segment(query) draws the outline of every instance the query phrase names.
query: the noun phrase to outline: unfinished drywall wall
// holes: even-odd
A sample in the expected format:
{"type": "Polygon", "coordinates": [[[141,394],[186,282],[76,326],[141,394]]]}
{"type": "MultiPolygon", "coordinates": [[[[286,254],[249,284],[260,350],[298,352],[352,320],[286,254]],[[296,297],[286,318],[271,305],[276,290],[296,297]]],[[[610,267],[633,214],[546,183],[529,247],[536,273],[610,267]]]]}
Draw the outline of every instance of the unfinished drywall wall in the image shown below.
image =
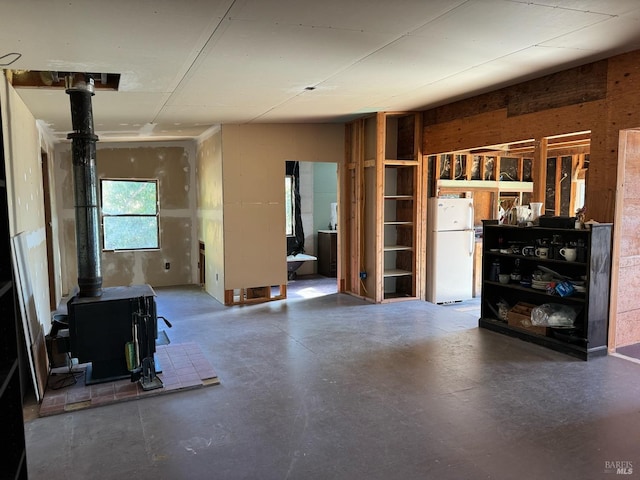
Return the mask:
{"type": "Polygon", "coordinates": [[[205,290],[220,302],[224,304],[224,278],[224,245],[222,159],[221,127],[216,127],[201,139],[197,146],[197,161],[196,165],[197,179],[197,190],[198,240],[205,243],[205,264],[199,267],[205,269],[205,290]]]}
{"type": "Polygon", "coordinates": [[[0,103],[2,107],[7,178],[10,230],[12,238],[22,233],[28,240],[28,251],[23,252],[28,260],[29,276],[31,284],[28,290],[33,292],[33,303],[38,320],[48,332],[50,320],[46,241],[44,215],[42,169],[40,164],[41,149],[49,146],[40,144],[40,135],[35,119],[15,90],[8,83],[4,75],[0,75],[0,103]]]}
{"type": "Polygon", "coordinates": [[[338,163],[344,157],[344,125],[261,125],[222,125],[224,209],[225,290],[241,288],[275,285],[287,284],[285,223],[284,214],[284,190],[285,160],[338,163]]]}
{"type": "Polygon", "coordinates": [[[31,376],[36,399],[40,399],[44,392],[48,368],[44,337],[50,330],[50,304],[46,238],[43,196],[43,183],[41,165],[41,150],[50,148],[42,142],[36,120],[2,73],[0,77],[0,105],[2,113],[3,143],[5,163],[10,235],[14,267],[14,276],[18,298],[20,323],[27,353],[29,372],[22,366],[20,374],[22,387],[26,386],[27,377],[31,376]]]}
{"type": "MultiPolygon", "coordinates": [[[[102,258],[103,287],[148,283],[153,286],[165,286],[195,283],[197,255],[195,191],[192,187],[195,183],[195,146],[193,142],[145,142],[147,143],[97,144],[96,162],[98,179],[157,179],[160,211],[160,248],[155,250],[121,251],[114,252],[103,251],[102,258]],[[168,262],[171,268],[164,268],[168,262]]],[[[58,186],[58,206],[62,225],[61,232],[64,247],[63,264],[63,289],[69,293],[77,283],[77,266],[73,188],[71,146],[66,143],[56,147],[55,175],[58,186]]]]}

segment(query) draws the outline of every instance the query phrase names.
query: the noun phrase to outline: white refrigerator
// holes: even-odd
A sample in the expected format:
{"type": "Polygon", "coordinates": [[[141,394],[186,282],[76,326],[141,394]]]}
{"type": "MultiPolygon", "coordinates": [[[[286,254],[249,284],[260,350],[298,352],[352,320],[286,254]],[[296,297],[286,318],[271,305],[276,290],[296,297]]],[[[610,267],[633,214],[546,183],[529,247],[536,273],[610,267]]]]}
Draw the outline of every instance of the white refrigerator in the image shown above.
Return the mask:
{"type": "Polygon", "coordinates": [[[475,240],[473,200],[469,198],[428,198],[428,228],[427,261],[427,300],[433,303],[451,303],[471,299],[473,295],[473,271],[475,240]]]}

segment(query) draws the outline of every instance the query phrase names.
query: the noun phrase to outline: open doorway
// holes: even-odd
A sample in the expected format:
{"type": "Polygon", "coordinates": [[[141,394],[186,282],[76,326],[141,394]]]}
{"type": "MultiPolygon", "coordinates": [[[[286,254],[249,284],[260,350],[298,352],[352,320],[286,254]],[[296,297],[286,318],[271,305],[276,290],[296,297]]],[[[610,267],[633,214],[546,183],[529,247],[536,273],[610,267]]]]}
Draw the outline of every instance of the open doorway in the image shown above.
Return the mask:
{"type": "MultiPolygon", "coordinates": [[[[297,207],[293,194],[287,202],[286,211],[291,211],[290,220],[301,222],[302,232],[298,231],[298,236],[302,235],[301,245],[303,257],[299,254],[293,257],[306,258],[289,277],[287,288],[287,298],[310,298],[337,293],[337,235],[335,215],[337,204],[337,164],[322,162],[297,162],[297,176],[288,176],[285,180],[285,186],[292,181],[297,182],[297,189],[299,193],[299,201],[297,207]],[[299,209],[296,216],[295,208],[299,209]]],[[[292,224],[287,235],[295,235],[296,229],[292,224]]]]}

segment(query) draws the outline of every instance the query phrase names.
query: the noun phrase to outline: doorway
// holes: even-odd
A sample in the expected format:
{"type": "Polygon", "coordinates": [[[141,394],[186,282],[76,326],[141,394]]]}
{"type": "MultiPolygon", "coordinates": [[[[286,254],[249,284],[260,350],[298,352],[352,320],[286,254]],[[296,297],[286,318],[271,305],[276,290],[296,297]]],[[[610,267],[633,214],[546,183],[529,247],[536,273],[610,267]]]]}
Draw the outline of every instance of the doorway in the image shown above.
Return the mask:
{"type": "Polygon", "coordinates": [[[323,235],[332,230],[332,236],[337,237],[337,231],[332,229],[335,224],[333,213],[337,203],[337,163],[300,161],[298,170],[299,176],[300,213],[299,218],[302,223],[304,240],[304,254],[311,256],[316,260],[305,261],[296,271],[294,277],[289,280],[287,290],[287,298],[308,298],[337,293],[338,289],[338,280],[336,275],[326,275],[330,268],[325,268],[325,265],[337,264],[337,250],[333,252],[333,256],[328,256],[326,251],[323,247],[323,235]]]}

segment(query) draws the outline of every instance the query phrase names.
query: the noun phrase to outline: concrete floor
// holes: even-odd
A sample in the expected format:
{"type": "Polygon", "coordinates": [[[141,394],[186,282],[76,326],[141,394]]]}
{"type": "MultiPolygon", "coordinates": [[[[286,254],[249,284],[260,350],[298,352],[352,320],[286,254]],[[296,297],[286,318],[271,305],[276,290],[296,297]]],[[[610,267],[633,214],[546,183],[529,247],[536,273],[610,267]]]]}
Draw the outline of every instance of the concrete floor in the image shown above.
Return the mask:
{"type": "Polygon", "coordinates": [[[584,362],[522,341],[477,328],[477,318],[464,309],[416,301],[374,305],[340,294],[226,309],[196,287],[158,289],[158,311],[175,325],[168,332],[172,342],[198,342],[218,373],[222,385],[27,421],[25,425],[30,479],[368,479],[586,479],[615,478],[615,462],[628,462],[636,478],[640,472],[640,365],[612,356],[584,362]]]}

